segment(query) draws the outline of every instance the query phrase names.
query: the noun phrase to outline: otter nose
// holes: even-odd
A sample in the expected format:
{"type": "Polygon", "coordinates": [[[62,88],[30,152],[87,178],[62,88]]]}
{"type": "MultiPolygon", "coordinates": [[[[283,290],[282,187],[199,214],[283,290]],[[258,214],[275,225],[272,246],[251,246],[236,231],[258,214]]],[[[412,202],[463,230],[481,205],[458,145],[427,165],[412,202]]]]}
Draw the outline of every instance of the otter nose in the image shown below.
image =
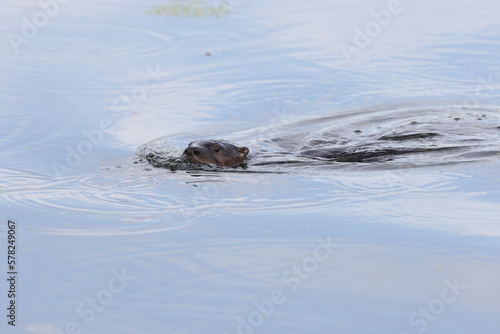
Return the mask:
{"type": "Polygon", "coordinates": [[[198,149],[194,147],[189,147],[185,149],[185,154],[190,155],[199,156],[200,152],[199,149],[198,149]]]}

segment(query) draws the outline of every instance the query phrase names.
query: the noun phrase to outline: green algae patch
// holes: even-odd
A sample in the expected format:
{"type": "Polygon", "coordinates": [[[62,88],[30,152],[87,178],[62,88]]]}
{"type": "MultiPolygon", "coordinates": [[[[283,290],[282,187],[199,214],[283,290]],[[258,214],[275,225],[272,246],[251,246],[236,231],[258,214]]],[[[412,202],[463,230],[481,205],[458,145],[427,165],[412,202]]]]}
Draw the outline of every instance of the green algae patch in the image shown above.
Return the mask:
{"type": "Polygon", "coordinates": [[[226,15],[229,11],[230,7],[225,2],[221,1],[186,0],[170,0],[164,5],[159,5],[153,6],[146,11],[146,14],[150,14],[168,17],[204,17],[202,18],[211,17],[216,17],[220,18],[226,15]]]}

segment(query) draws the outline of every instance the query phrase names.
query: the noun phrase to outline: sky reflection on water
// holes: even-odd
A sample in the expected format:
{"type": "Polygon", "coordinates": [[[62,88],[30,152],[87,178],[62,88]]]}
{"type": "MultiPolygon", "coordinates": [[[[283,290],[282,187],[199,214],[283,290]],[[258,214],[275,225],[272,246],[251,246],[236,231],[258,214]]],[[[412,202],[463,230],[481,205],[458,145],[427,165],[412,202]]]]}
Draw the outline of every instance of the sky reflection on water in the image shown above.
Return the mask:
{"type": "MultiPolygon", "coordinates": [[[[256,148],[289,148],[298,134],[329,126],[320,120],[336,120],[330,127],[343,136],[353,136],[353,130],[362,126],[365,133],[397,123],[402,115],[420,117],[432,110],[460,113],[461,123],[471,137],[483,135],[489,151],[496,152],[500,82],[499,4],[490,0],[429,2],[401,1],[401,8],[362,48],[355,45],[357,29],[365,29],[390,3],[382,1],[231,1],[221,17],[211,15],[209,0],[190,2],[204,8],[199,15],[177,15],[179,10],[156,16],[151,9],[177,2],[112,0],[62,3],[56,16],[15,51],[8,33],[22,34],[24,16],[30,20],[41,8],[32,1],[7,1],[1,5],[0,46],[0,114],[1,124],[0,207],[4,217],[18,220],[20,245],[19,322],[16,328],[0,323],[1,333],[61,333],[73,322],[85,333],[235,333],[264,300],[270,299],[273,290],[280,290],[286,301],[274,304],[272,314],[250,329],[255,333],[487,333],[498,334],[499,220],[498,155],[470,156],[471,163],[436,163],[416,168],[398,168],[396,164],[336,166],[332,169],[282,170],[278,173],[230,173],[147,170],[146,164],[134,164],[136,147],[164,135],[181,148],[191,138],[216,137],[254,143],[256,148]],[[102,300],[111,279],[123,269],[134,278],[90,319],[89,297],[102,300]],[[314,253],[319,241],[330,237],[337,248],[314,268],[314,253]],[[443,303],[441,292],[456,280],[465,287],[452,303],[443,303]],[[347,59],[340,46],[356,46],[360,50],[347,59]],[[418,314],[423,307],[434,309],[432,321],[418,314]],[[77,161],[67,157],[80,149],[87,153],[77,161]],[[303,267],[302,276],[289,276],[294,265],[303,267]],[[291,277],[300,278],[300,287],[292,291],[291,277]],[[341,116],[363,111],[343,124],[341,116]],[[58,178],[54,163],[67,167],[58,178]],[[484,110],[488,117],[477,120],[484,110]]],[[[5,241],[6,229],[1,225],[0,241],[5,241]]]]}

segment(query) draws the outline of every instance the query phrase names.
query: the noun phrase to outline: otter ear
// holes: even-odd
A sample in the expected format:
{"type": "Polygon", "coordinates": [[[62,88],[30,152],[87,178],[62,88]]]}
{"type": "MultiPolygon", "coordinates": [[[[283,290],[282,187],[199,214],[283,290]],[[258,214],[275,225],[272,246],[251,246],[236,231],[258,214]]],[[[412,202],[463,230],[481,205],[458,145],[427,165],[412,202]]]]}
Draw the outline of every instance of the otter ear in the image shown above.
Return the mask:
{"type": "Polygon", "coordinates": [[[249,149],[246,147],[238,147],[238,152],[243,154],[243,156],[245,156],[249,153],[249,149]]]}

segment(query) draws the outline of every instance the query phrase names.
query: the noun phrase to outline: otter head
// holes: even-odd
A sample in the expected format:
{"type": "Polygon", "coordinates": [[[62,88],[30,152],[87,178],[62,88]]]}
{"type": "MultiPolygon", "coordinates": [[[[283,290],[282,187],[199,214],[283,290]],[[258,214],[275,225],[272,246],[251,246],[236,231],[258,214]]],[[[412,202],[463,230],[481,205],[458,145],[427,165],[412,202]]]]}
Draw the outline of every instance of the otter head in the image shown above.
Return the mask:
{"type": "Polygon", "coordinates": [[[190,143],[182,155],[182,158],[186,160],[203,164],[214,164],[218,166],[236,167],[241,165],[244,163],[246,155],[250,152],[247,147],[240,147],[230,142],[218,140],[202,140],[200,141],[195,141],[190,143]]]}

